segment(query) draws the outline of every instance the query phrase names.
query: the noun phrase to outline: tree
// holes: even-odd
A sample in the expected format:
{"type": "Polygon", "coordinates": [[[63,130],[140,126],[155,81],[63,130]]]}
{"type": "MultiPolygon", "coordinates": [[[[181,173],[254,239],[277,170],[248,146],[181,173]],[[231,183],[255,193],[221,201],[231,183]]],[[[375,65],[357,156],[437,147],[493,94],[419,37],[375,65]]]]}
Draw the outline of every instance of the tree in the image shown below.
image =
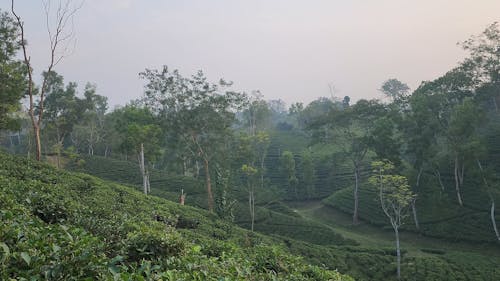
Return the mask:
{"type": "Polygon", "coordinates": [[[382,85],[380,91],[392,100],[393,103],[399,105],[403,105],[407,103],[407,100],[409,96],[410,90],[410,89],[406,84],[402,82],[397,79],[392,78],[385,81],[382,85]]]}
{"type": "Polygon", "coordinates": [[[356,104],[345,109],[340,110],[336,109],[332,110],[327,118],[317,124],[326,124],[335,130],[334,141],[340,145],[344,154],[351,162],[353,166],[354,185],[353,194],[354,199],[353,214],[353,224],[357,224],[359,219],[358,211],[359,207],[359,196],[360,176],[363,162],[368,151],[373,143],[373,137],[372,135],[375,121],[386,112],[384,106],[375,100],[359,100],[356,104]]]}
{"type": "Polygon", "coordinates": [[[399,229],[408,213],[408,208],[413,200],[414,196],[411,191],[407,180],[404,176],[392,174],[391,173],[394,169],[394,165],[388,161],[377,161],[372,163],[372,167],[374,170],[374,174],[370,177],[369,182],[378,189],[379,200],[383,211],[389,220],[394,231],[396,240],[397,268],[397,278],[400,279],[401,275],[401,257],[400,244],[399,229]]]}
{"type": "Polygon", "coordinates": [[[0,10],[0,101],[0,129],[17,129],[19,125],[16,118],[12,116],[12,113],[18,111],[20,108],[20,99],[24,96],[25,88],[25,72],[22,63],[16,60],[15,61],[15,56],[20,47],[20,45],[17,39],[19,30],[14,20],[5,13],[0,10]]]}
{"type": "Polygon", "coordinates": [[[115,114],[121,115],[116,124],[117,128],[121,133],[123,137],[121,145],[123,152],[130,153],[137,157],[140,172],[143,179],[143,192],[147,195],[150,191],[149,174],[148,163],[153,163],[159,157],[162,132],[157,121],[149,109],[129,105],[122,109],[115,111],[115,114]]]}
{"type": "Polygon", "coordinates": [[[253,91],[249,101],[248,106],[243,112],[244,122],[248,129],[249,134],[253,136],[255,135],[260,131],[264,131],[268,129],[271,123],[271,112],[269,108],[267,103],[262,99],[262,96],[259,91],[253,91]]]}
{"type": "Polygon", "coordinates": [[[264,188],[264,181],[265,165],[265,161],[270,143],[270,138],[268,134],[264,132],[260,132],[255,136],[253,138],[253,145],[255,153],[256,154],[260,169],[259,170],[260,180],[260,184],[261,188],[264,188]]]}
{"type": "Polygon", "coordinates": [[[295,199],[299,199],[298,198],[297,188],[298,180],[296,176],[295,161],[293,153],[289,151],[284,151],[282,155],[280,157],[280,165],[282,172],[282,173],[286,180],[286,186],[293,191],[295,199]]]}
{"type": "Polygon", "coordinates": [[[234,220],[234,216],[233,212],[237,202],[236,200],[229,197],[229,190],[230,174],[231,174],[229,170],[224,170],[219,167],[216,170],[216,183],[217,185],[215,203],[215,210],[218,215],[221,219],[226,220],[233,222],[234,220]]]}
{"type": "MultiPolygon", "coordinates": [[[[437,160],[439,157],[438,150],[438,138],[441,133],[441,129],[439,121],[435,113],[439,111],[441,96],[428,94],[423,86],[417,89],[412,95],[409,100],[409,104],[411,109],[403,118],[402,132],[406,143],[405,153],[407,160],[411,164],[415,174],[414,181],[412,179],[412,191],[417,195],[419,191],[422,176],[425,170],[434,172],[443,192],[444,186],[441,180],[440,168],[437,160]]],[[[412,210],[415,226],[418,230],[420,227],[417,213],[416,202],[417,196],[412,203],[412,210]]]]}
{"type": "Polygon", "coordinates": [[[498,242],[500,242],[500,235],[499,231],[497,227],[495,215],[495,198],[493,195],[494,191],[499,192],[492,188],[491,186],[488,179],[487,180],[488,176],[491,177],[491,171],[490,173],[486,172],[482,165],[480,160],[476,159],[477,164],[479,169],[481,178],[482,178],[483,184],[487,194],[490,201],[490,218],[492,226],[493,229],[498,242]]]}
{"type": "MultiPolygon", "coordinates": [[[[241,94],[230,91],[223,91],[231,84],[221,80],[216,84],[209,83],[201,70],[189,78],[183,77],[177,70],[169,71],[167,66],[164,66],[161,71],[148,69],[144,72],[140,73],[140,77],[147,80],[144,101],[161,119],[168,132],[167,138],[176,142],[183,152],[189,152],[191,157],[197,161],[201,160],[204,168],[205,182],[207,193],[208,209],[213,212],[214,202],[212,189],[211,170],[212,161],[218,161],[222,162],[228,159],[216,159],[223,155],[222,151],[227,148],[227,144],[232,133],[231,127],[235,120],[235,110],[242,108],[245,100],[241,94]]],[[[187,155],[179,155],[183,161],[187,155]]]]}
{"type": "Polygon", "coordinates": [[[47,122],[46,130],[53,132],[55,143],[62,146],[65,139],[67,137],[71,134],[75,125],[82,119],[83,115],[87,108],[85,101],[77,97],[77,84],[73,82],[68,83],[65,88],[63,77],[55,72],[45,73],[42,75],[47,76],[47,85],[45,105],[45,118],[47,122]]]}
{"type": "Polygon", "coordinates": [[[105,120],[105,116],[107,109],[107,97],[96,94],[96,86],[87,82],[84,92],[84,102],[86,106],[86,110],[76,129],[77,133],[71,136],[73,144],[78,147],[76,142],[80,142],[86,146],[87,154],[89,155],[93,155],[96,148],[99,144],[103,143],[106,136],[105,120]]]}
{"type": "Polygon", "coordinates": [[[498,22],[495,22],[489,26],[478,36],[473,36],[467,40],[461,43],[461,46],[470,53],[470,57],[466,58],[462,63],[462,67],[467,68],[474,77],[475,82],[481,85],[482,89],[478,93],[481,99],[493,106],[495,112],[498,112],[498,100],[500,97],[500,30],[498,22]]]}
{"type": "Polygon", "coordinates": [[[458,203],[463,207],[463,202],[460,189],[463,184],[465,169],[465,163],[473,154],[479,144],[476,132],[482,121],[482,116],[481,112],[471,100],[467,100],[455,107],[451,115],[446,136],[448,142],[453,154],[455,187],[457,196],[458,203]]]}
{"type": "Polygon", "coordinates": [[[244,164],[241,168],[242,173],[244,177],[246,183],[247,189],[249,196],[249,208],[251,219],[251,229],[252,233],[254,231],[255,211],[255,195],[256,177],[257,173],[258,175],[258,170],[254,167],[250,165],[244,164]]]}
{"type": "MultiPolygon", "coordinates": [[[[28,75],[27,86],[27,95],[29,98],[29,107],[28,111],[32,124],[36,149],[36,160],[41,161],[41,143],[40,134],[44,113],[44,109],[45,95],[47,91],[49,75],[44,75],[41,87],[40,86],[38,102],[35,101],[35,96],[37,92],[34,87],[33,69],[27,49],[27,43],[24,32],[24,23],[16,13],[14,7],[14,0],[11,0],[11,11],[15,19],[20,32],[19,40],[23,53],[24,63],[26,71],[28,75]]],[[[74,16],[81,6],[77,7],[72,7],[72,1],[69,0],[64,3],[60,2],[57,9],[55,19],[56,24],[54,28],[49,26],[50,10],[51,7],[50,2],[44,2],[44,6],[46,17],[50,46],[49,63],[45,73],[51,74],[54,68],[64,57],[73,38],[73,33],[71,28],[68,32],[68,25],[72,24],[74,16]],[[63,52],[61,53],[61,47],[63,52]]]]}
{"type": "Polygon", "coordinates": [[[302,154],[301,160],[302,172],[302,180],[304,185],[306,189],[306,195],[308,199],[310,199],[314,196],[315,192],[315,171],[313,159],[311,152],[308,150],[304,150],[302,154]]]}

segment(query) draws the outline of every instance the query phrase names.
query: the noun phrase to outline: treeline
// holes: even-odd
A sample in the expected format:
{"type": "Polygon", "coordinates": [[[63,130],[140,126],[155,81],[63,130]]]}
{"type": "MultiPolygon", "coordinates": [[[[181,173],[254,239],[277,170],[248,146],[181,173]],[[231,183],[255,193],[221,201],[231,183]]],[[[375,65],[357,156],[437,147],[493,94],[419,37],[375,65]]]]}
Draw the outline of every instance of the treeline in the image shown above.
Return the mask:
{"type": "Polygon", "coordinates": [[[433,178],[443,191],[453,188],[458,206],[467,205],[469,199],[463,196],[463,185],[473,186],[487,197],[492,225],[495,230],[495,202],[499,199],[498,160],[498,139],[500,132],[498,109],[500,90],[500,29],[495,22],[481,34],[460,44],[470,54],[459,65],[434,81],[424,81],[413,93],[407,85],[396,79],[385,80],[380,89],[389,101],[360,100],[351,105],[350,98],[320,98],[307,105],[295,103],[288,110],[282,101],[264,101],[259,92],[243,93],[234,90],[231,83],[226,81],[210,82],[201,71],[191,76],[185,76],[165,66],[160,69],[147,69],[139,74],[145,85],[144,96],[110,112],[105,96],[98,94],[96,85],[88,83],[80,94],[76,82],[65,83],[63,77],[52,69],[43,73],[43,85],[34,85],[16,55],[22,46],[17,25],[7,14],[1,14],[2,37],[0,64],[2,68],[0,126],[10,132],[4,134],[3,143],[16,153],[36,155],[32,113],[37,113],[41,122],[41,152],[61,166],[61,155],[98,155],[137,162],[145,194],[150,192],[149,173],[154,168],[168,174],[188,176],[203,179],[206,188],[208,209],[224,213],[232,211],[216,205],[213,188],[230,191],[232,185],[247,191],[250,212],[253,218],[256,191],[274,186],[281,199],[296,200],[325,197],[337,189],[353,186],[353,223],[358,221],[358,189],[371,173],[370,163],[377,158],[393,162],[397,173],[407,177],[416,199],[412,203],[414,226],[419,229],[417,204],[423,178],[433,178]],[[34,106],[32,111],[20,111],[20,101],[29,87],[33,87],[34,106]],[[44,100],[36,99],[36,92],[44,94],[44,100]],[[448,187],[450,174],[454,184],[448,187]]]}

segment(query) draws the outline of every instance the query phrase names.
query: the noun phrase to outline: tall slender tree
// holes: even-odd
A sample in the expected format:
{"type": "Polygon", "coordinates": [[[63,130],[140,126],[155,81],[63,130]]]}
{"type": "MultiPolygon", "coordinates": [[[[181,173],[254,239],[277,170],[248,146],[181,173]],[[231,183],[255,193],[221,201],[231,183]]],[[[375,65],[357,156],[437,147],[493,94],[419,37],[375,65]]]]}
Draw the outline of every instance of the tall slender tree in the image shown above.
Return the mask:
{"type": "MultiPolygon", "coordinates": [[[[57,7],[54,20],[56,26],[50,26],[51,10],[51,5],[50,1],[44,1],[44,8],[45,12],[50,45],[49,58],[49,62],[45,72],[51,74],[54,69],[63,59],[68,54],[69,48],[74,41],[74,35],[72,27],[73,19],[77,11],[81,8],[82,4],[74,6],[71,0],[66,0],[63,4],[62,0],[57,7]]],[[[26,71],[28,75],[27,86],[27,95],[29,99],[29,107],[28,112],[30,116],[36,150],[36,159],[40,161],[42,149],[41,138],[41,130],[44,117],[45,103],[45,96],[47,91],[49,75],[44,75],[41,86],[37,92],[34,86],[33,68],[30,57],[28,53],[28,45],[25,36],[24,23],[21,18],[15,11],[15,1],[11,0],[11,11],[13,16],[20,31],[19,40],[23,53],[24,63],[26,71]],[[38,92],[38,101],[35,100],[38,92]]]]}
{"type": "Polygon", "coordinates": [[[144,103],[160,116],[168,134],[167,139],[176,141],[182,149],[181,151],[189,151],[192,158],[203,163],[204,172],[207,195],[208,209],[213,212],[214,206],[211,173],[212,161],[225,161],[217,158],[224,154],[220,152],[227,148],[228,138],[232,135],[231,127],[235,119],[235,110],[242,109],[245,100],[241,94],[227,90],[231,84],[221,80],[216,84],[208,82],[204,74],[200,71],[188,78],[182,76],[177,70],[170,71],[166,65],[160,71],[147,69],[139,75],[146,80],[144,103]]]}
{"type": "Polygon", "coordinates": [[[395,234],[396,242],[397,270],[397,278],[401,279],[401,259],[400,240],[399,229],[404,222],[404,218],[407,216],[409,207],[414,198],[407,180],[404,176],[393,174],[394,168],[393,164],[388,161],[377,161],[372,163],[374,174],[370,177],[369,182],[378,189],[378,197],[382,210],[389,220],[395,234]]]}

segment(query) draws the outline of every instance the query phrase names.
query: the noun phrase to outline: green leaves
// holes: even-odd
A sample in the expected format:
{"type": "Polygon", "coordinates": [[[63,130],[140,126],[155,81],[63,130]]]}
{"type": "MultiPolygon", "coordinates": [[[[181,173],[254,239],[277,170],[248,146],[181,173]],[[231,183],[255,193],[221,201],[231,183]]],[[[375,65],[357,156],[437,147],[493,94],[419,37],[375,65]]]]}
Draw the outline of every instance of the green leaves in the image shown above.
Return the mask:
{"type": "Polygon", "coordinates": [[[385,214],[390,220],[393,227],[398,227],[403,223],[402,219],[406,216],[407,209],[416,196],[411,191],[407,178],[401,175],[393,174],[395,168],[393,164],[386,160],[382,161],[376,161],[372,162],[373,174],[369,179],[369,183],[373,186],[378,189],[378,193],[381,206],[385,214]]]}
{"type": "Polygon", "coordinates": [[[25,261],[28,266],[30,265],[31,259],[30,255],[26,252],[21,252],[20,254],[21,258],[25,261]]]}

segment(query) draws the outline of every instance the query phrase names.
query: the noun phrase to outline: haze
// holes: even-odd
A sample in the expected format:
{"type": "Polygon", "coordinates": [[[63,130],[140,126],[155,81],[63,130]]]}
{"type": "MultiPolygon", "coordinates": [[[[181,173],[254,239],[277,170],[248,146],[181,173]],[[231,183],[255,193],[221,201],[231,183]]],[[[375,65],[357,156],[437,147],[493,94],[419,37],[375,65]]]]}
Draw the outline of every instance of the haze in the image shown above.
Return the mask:
{"type": "MultiPolygon", "coordinates": [[[[238,1],[232,0],[204,1],[183,0],[155,1],[114,0],[110,1],[86,0],[75,19],[76,48],[55,70],[65,77],[66,82],[77,81],[82,88],[87,81],[97,84],[99,94],[108,96],[111,107],[121,105],[142,95],[143,83],[137,75],[146,68],[158,68],[164,65],[178,69],[186,76],[201,68],[213,82],[221,78],[235,82],[234,88],[243,91],[260,90],[266,99],[282,99],[287,102],[309,102],[320,96],[330,96],[328,84],[335,85],[335,95],[341,97],[348,95],[353,99],[381,97],[378,89],[385,79],[397,78],[415,88],[424,80],[436,78],[454,66],[465,54],[456,43],[483,31],[488,25],[500,19],[500,0],[468,1],[447,0],[405,1],[397,0],[374,1],[238,1]]],[[[38,76],[48,62],[48,39],[41,1],[16,1],[16,9],[25,22],[25,29],[33,65],[38,76]]],[[[0,7],[3,11],[10,11],[10,1],[2,0],[0,7]]]]}

